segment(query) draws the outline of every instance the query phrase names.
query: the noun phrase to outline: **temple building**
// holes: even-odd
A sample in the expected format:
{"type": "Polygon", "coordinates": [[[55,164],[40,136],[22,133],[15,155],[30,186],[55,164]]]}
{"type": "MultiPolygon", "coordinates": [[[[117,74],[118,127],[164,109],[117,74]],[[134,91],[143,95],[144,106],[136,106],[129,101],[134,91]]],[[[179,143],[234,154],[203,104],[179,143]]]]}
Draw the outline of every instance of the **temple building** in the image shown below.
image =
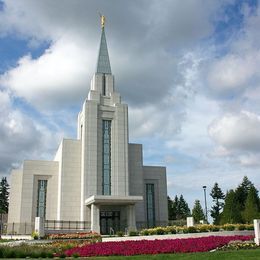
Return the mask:
{"type": "MultiPolygon", "coordinates": [[[[89,229],[106,235],[112,228],[115,232],[121,230],[134,230],[141,227],[152,227],[158,225],[167,225],[168,219],[166,168],[157,166],[143,166],[142,145],[129,143],[128,112],[128,105],[121,102],[121,95],[115,90],[114,77],[111,69],[105,33],[103,16],[101,30],[101,38],[96,70],[91,81],[89,93],[78,115],[77,130],[77,139],[63,139],[52,161],[28,160],[24,161],[22,169],[12,171],[11,177],[10,200],[8,223],[33,223],[36,217],[41,217],[46,220],[67,221],[81,221],[89,224],[89,229]]],[[[20,232],[17,227],[16,233],[20,232]]]]}

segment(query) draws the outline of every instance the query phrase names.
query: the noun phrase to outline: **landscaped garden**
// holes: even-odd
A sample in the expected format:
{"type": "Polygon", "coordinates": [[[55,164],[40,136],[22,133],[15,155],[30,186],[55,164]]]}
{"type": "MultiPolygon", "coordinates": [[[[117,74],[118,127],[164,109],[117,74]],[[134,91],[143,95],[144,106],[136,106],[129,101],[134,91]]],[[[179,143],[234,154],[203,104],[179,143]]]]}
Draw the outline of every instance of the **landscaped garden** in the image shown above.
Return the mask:
{"type": "Polygon", "coordinates": [[[64,235],[60,234],[52,235],[47,243],[36,243],[28,244],[23,243],[19,245],[0,245],[0,258],[23,258],[28,257],[32,258],[73,257],[96,257],[102,260],[102,256],[109,257],[109,259],[121,259],[128,256],[132,259],[147,259],[147,255],[152,258],[161,259],[171,259],[174,255],[174,259],[195,259],[199,256],[200,259],[208,259],[209,255],[213,259],[220,259],[219,256],[232,255],[240,248],[241,253],[250,256],[260,255],[260,249],[252,240],[253,236],[215,236],[180,239],[145,240],[134,241],[101,242],[101,237],[96,233],[86,233],[82,234],[68,234],[64,235]],[[242,251],[244,249],[255,249],[247,252],[242,251]]]}
{"type": "MultiPolygon", "coordinates": [[[[249,230],[254,230],[254,228],[253,224],[233,224],[217,225],[213,225],[206,224],[202,225],[199,225],[187,227],[188,226],[181,226],[183,227],[175,226],[159,227],[147,229],[143,229],[140,233],[140,235],[145,235],[143,236],[152,235],[159,235],[170,234],[195,233],[208,232],[229,231],[236,231],[234,230],[241,231],[246,230],[251,231],[249,230]]],[[[134,232],[133,231],[132,235],[138,235],[138,233],[134,232]]]]}
{"type": "Polygon", "coordinates": [[[149,254],[176,253],[206,252],[223,246],[234,240],[245,241],[251,240],[253,238],[249,236],[230,236],[220,237],[210,236],[210,237],[178,239],[151,240],[129,241],[107,242],[100,243],[96,243],[80,247],[76,247],[65,251],[66,256],[78,256],[82,257],[97,256],[101,256],[122,255],[124,256],[149,254]]]}

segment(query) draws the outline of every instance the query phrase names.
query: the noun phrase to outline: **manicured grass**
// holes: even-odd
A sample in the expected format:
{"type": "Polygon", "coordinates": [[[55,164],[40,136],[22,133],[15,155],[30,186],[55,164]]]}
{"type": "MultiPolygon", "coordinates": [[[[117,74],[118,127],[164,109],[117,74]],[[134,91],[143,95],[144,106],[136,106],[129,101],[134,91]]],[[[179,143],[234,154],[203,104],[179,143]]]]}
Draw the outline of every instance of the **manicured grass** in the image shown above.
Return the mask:
{"type": "Polygon", "coordinates": [[[89,257],[86,259],[93,260],[106,260],[104,259],[111,260],[143,260],[147,259],[152,260],[156,259],[161,260],[166,260],[170,259],[177,260],[209,260],[207,259],[214,260],[245,260],[249,259],[256,260],[260,259],[260,249],[252,249],[250,250],[227,251],[205,252],[207,253],[197,253],[175,254],[170,254],[150,255],[128,256],[121,256],[99,257],[89,257]]]}
{"type": "Polygon", "coordinates": [[[14,240],[8,239],[0,239],[0,243],[3,243],[12,241],[14,240]]]}

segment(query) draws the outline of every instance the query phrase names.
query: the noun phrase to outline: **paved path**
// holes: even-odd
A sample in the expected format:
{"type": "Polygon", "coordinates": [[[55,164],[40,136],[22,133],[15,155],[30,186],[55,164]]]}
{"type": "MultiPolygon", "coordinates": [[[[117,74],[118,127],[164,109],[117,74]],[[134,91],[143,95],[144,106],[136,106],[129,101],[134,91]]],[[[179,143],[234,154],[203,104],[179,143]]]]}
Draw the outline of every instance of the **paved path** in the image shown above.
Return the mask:
{"type": "Polygon", "coordinates": [[[178,234],[157,235],[143,236],[120,237],[103,237],[102,240],[104,242],[113,241],[117,241],[136,240],[146,240],[165,239],[172,239],[191,238],[199,237],[216,236],[225,236],[244,235],[254,235],[254,231],[221,231],[219,232],[210,232],[198,233],[178,234]]]}
{"type": "MultiPolygon", "coordinates": [[[[118,237],[102,237],[102,241],[104,242],[113,241],[118,241],[137,240],[145,240],[166,239],[173,239],[192,238],[197,237],[218,236],[224,236],[245,235],[254,235],[254,231],[221,231],[219,232],[210,232],[198,233],[178,234],[157,235],[144,236],[118,237]]],[[[23,240],[9,241],[11,242],[1,243],[0,245],[5,245],[14,246],[18,245],[22,243],[32,244],[39,243],[47,243],[52,241],[50,240],[28,240],[28,237],[20,236],[19,238],[18,234],[15,238],[16,239],[21,239],[23,240]]]]}

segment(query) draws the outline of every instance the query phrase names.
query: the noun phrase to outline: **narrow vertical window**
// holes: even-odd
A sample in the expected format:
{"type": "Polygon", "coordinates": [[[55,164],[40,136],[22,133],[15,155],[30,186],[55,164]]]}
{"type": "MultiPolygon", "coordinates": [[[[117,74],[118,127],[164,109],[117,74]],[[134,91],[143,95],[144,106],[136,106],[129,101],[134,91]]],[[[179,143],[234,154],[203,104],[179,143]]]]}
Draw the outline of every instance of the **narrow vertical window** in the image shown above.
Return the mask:
{"type": "Polygon", "coordinates": [[[81,125],[80,132],[80,138],[82,141],[82,137],[83,125],[81,125]]]}
{"type": "Polygon", "coordinates": [[[47,180],[38,180],[38,186],[37,203],[37,211],[36,216],[39,217],[45,218],[46,212],[46,203],[47,185],[47,180]]]}
{"type": "Polygon", "coordinates": [[[105,195],[111,195],[111,121],[109,120],[103,120],[102,122],[103,126],[102,124],[103,153],[102,160],[103,164],[102,171],[102,194],[105,195]]]}
{"type": "Polygon", "coordinates": [[[102,95],[104,95],[105,97],[106,93],[106,79],[105,74],[103,74],[102,79],[102,95]]]}
{"type": "Polygon", "coordinates": [[[156,226],[155,225],[155,209],[154,192],[154,184],[146,184],[146,195],[147,213],[147,222],[148,228],[156,226]]]}

